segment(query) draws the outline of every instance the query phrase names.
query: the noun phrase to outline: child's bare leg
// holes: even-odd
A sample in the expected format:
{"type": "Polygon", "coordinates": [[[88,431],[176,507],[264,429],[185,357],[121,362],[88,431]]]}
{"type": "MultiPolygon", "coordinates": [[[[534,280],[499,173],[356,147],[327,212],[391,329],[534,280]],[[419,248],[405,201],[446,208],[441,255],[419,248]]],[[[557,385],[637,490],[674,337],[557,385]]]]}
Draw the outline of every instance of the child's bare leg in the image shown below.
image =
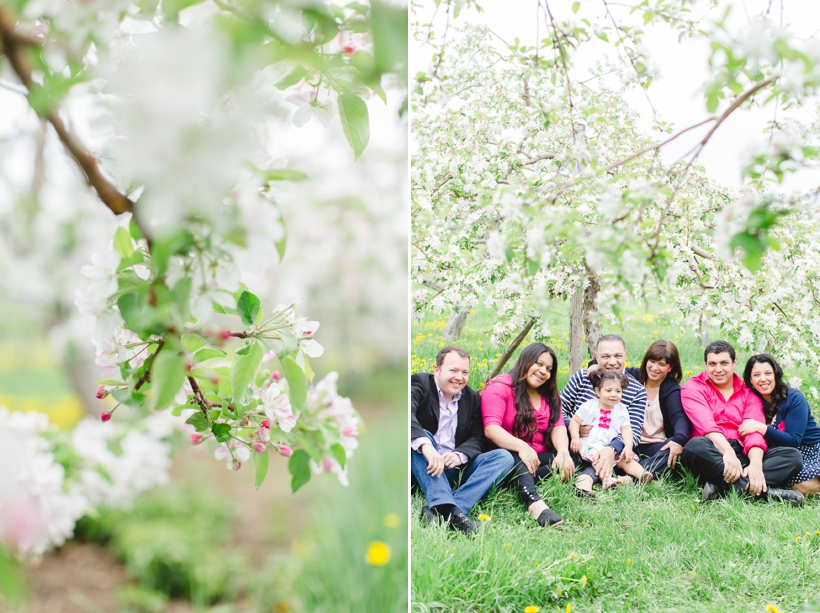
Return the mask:
{"type": "MultiPolygon", "coordinates": [[[[635,478],[639,483],[646,483],[651,480],[651,474],[649,473],[635,460],[627,462],[623,458],[617,465],[617,467],[624,471],[628,475],[635,478]]],[[[631,479],[622,477],[618,480],[621,483],[631,482],[631,479]],[[626,482],[622,480],[626,478],[626,482]]]]}

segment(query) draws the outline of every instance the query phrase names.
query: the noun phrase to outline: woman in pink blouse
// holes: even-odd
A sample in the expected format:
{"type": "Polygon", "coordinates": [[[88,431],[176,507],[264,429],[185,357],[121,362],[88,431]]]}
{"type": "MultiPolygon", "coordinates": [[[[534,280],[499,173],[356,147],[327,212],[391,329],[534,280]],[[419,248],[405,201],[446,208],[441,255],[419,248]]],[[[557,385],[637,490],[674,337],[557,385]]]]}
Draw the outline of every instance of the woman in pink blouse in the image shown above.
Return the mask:
{"type": "Polygon", "coordinates": [[[549,509],[536,491],[535,482],[546,478],[554,471],[566,482],[574,474],[575,466],[569,452],[567,434],[561,411],[560,397],[557,387],[557,359],[553,350],[542,343],[533,343],[523,350],[511,372],[497,377],[488,382],[481,394],[481,406],[486,437],[499,447],[510,451],[515,462],[512,475],[524,503],[532,517],[542,526],[555,525],[562,521],[561,516],[549,509]]]}

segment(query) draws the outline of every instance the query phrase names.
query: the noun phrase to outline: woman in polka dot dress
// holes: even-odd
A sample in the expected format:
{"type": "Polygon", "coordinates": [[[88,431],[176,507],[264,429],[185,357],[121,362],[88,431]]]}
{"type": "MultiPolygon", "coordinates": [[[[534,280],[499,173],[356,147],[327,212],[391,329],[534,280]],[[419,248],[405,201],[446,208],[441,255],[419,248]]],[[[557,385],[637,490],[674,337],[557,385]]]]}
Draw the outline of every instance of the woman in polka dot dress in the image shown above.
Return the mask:
{"type": "Polygon", "coordinates": [[[805,396],[800,391],[788,387],[783,381],[783,371],[777,362],[768,354],[753,355],[748,361],[744,371],[744,381],[748,387],[762,399],[767,424],[753,420],[745,420],[738,430],[742,436],[754,431],[763,434],[769,447],[788,446],[797,448],[803,456],[803,468],[789,479],[789,486],[807,496],[813,496],[820,493],[820,429],[815,422],[805,396]]]}

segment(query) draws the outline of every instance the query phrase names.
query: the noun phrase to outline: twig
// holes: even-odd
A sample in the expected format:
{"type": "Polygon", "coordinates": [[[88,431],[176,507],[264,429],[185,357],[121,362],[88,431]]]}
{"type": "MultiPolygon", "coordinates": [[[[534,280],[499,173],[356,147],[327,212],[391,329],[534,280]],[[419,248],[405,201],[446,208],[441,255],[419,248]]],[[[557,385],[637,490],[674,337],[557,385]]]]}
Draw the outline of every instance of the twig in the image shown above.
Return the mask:
{"type": "Polygon", "coordinates": [[[150,380],[150,372],[153,365],[156,357],[165,344],[164,339],[158,343],[156,351],[149,358],[151,361],[144,374],[137,381],[135,385],[135,391],[138,390],[144,384],[150,380]]]}
{"type": "Polygon", "coordinates": [[[189,375],[187,378],[192,388],[194,395],[194,397],[202,412],[208,418],[208,410],[211,406],[210,402],[205,397],[195,377],[189,375]]]}
{"type": "MultiPolygon", "coordinates": [[[[134,211],[134,203],[123,194],[103,175],[96,159],[76,136],[68,131],[56,108],[51,108],[44,116],[54,128],[61,141],[85,175],[86,182],[94,189],[103,203],[115,214],[134,211]]],[[[42,41],[25,37],[15,31],[16,20],[8,8],[0,6],[0,42],[2,42],[2,51],[14,71],[29,93],[34,93],[41,87],[32,79],[32,70],[25,58],[24,48],[41,45],[42,41]]]]}

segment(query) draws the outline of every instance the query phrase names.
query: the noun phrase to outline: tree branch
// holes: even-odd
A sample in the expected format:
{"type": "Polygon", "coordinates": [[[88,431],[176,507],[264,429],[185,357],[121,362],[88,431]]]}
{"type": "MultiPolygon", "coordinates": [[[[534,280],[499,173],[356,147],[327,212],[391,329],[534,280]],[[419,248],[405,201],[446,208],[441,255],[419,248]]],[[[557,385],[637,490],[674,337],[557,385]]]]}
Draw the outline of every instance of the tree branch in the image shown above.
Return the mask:
{"type": "MultiPolygon", "coordinates": [[[[134,203],[118,190],[103,174],[96,159],[76,136],[68,131],[56,108],[52,108],[44,116],[51,123],[61,141],[84,174],[87,184],[94,189],[102,202],[115,214],[134,211],[134,203]]],[[[0,6],[0,48],[19,79],[31,94],[41,88],[32,78],[32,70],[25,56],[27,47],[42,46],[42,41],[23,36],[15,31],[16,18],[7,7],[0,6]]]]}

